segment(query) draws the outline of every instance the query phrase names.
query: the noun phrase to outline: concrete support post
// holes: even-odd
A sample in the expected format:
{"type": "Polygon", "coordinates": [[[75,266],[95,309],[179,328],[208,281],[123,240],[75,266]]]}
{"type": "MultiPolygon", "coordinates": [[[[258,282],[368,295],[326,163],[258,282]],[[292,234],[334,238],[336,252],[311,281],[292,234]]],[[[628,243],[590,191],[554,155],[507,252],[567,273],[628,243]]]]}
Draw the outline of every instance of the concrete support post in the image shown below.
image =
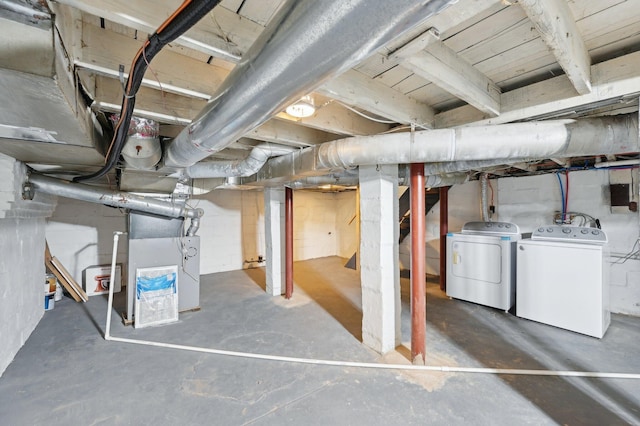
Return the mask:
{"type": "Polygon", "coordinates": [[[393,350],[401,341],[400,316],[401,311],[400,304],[399,254],[398,249],[399,230],[398,215],[398,165],[359,166],[360,186],[360,209],[361,215],[360,262],[363,314],[362,335],[364,344],[381,353],[393,350]]]}
{"type": "Polygon", "coordinates": [[[284,213],[285,193],[284,188],[265,188],[264,193],[265,217],[266,272],[266,291],[269,295],[278,296],[284,294],[285,286],[285,256],[284,249],[285,245],[284,236],[285,220],[284,213]]]}

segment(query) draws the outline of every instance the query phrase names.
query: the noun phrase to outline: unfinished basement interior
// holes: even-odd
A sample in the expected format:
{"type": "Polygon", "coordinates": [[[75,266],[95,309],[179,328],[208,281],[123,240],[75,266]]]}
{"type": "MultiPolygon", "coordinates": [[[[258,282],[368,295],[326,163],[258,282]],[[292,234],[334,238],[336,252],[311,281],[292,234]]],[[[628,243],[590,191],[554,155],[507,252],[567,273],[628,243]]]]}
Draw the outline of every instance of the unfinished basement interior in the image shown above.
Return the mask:
{"type": "Polygon", "coordinates": [[[148,424],[161,425],[393,424],[564,425],[640,424],[640,228],[639,199],[640,0],[129,0],[0,0],[0,425],[148,424]]]}

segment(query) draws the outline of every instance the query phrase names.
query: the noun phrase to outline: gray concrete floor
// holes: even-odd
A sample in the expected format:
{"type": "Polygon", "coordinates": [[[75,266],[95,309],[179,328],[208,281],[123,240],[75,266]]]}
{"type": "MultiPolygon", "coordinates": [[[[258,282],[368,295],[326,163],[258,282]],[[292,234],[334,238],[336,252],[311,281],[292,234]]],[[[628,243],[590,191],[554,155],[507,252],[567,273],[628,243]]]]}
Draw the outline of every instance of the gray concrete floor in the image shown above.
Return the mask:
{"type": "MultiPolygon", "coordinates": [[[[49,311],[0,379],[0,424],[5,425],[180,425],[303,424],[307,425],[462,424],[486,425],[545,424],[589,425],[640,424],[640,381],[628,379],[595,379],[432,372],[412,372],[299,364],[232,357],[107,341],[102,338],[106,315],[106,297],[94,296],[84,305],[65,298],[49,311]]],[[[408,342],[383,358],[360,344],[361,303],[358,272],[341,267],[345,260],[335,257],[295,263],[295,296],[289,300],[264,294],[264,269],[255,269],[202,276],[201,311],[181,314],[179,323],[144,329],[125,328],[114,314],[113,336],[229,350],[321,359],[408,364],[408,342]]],[[[606,336],[601,340],[514,317],[504,312],[445,297],[433,281],[427,286],[427,363],[431,365],[640,373],[640,318],[614,315],[606,336]]],[[[402,341],[410,342],[408,294],[409,280],[402,279],[402,341]]],[[[121,312],[124,305],[123,292],[116,299],[116,311],[121,312]]]]}

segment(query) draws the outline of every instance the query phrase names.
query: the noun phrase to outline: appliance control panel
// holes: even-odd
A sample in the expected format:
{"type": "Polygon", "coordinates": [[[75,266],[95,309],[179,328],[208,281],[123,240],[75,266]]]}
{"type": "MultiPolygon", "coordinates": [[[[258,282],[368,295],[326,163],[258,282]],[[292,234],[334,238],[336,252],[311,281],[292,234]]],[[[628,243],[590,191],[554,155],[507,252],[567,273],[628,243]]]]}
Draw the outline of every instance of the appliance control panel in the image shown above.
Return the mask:
{"type": "Polygon", "coordinates": [[[542,226],[533,231],[531,237],[532,240],[551,240],[575,242],[593,244],[603,244],[607,243],[607,235],[601,230],[596,228],[571,226],[551,225],[546,226],[542,226]]]}
{"type": "Polygon", "coordinates": [[[502,222],[490,222],[478,221],[476,222],[469,222],[464,225],[462,229],[462,234],[488,234],[511,235],[519,235],[520,231],[518,226],[512,223],[502,222]]]}

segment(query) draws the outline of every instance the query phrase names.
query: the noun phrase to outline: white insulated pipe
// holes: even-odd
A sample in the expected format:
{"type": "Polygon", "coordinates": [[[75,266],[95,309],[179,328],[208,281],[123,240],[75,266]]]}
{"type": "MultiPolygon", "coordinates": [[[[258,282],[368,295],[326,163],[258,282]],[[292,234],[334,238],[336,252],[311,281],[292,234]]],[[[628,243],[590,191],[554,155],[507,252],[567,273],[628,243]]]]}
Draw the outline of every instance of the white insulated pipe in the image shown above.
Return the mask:
{"type": "Polygon", "coordinates": [[[528,160],[542,159],[559,156],[576,156],[629,153],[639,151],[638,118],[633,114],[576,120],[563,120],[470,127],[367,136],[359,136],[332,141],[300,150],[288,155],[270,159],[257,175],[256,180],[280,182],[325,174],[341,169],[351,169],[361,165],[425,163],[425,175],[459,172],[475,168],[528,160]]]}
{"type": "Polygon", "coordinates": [[[560,155],[569,156],[612,154],[638,151],[638,119],[634,114],[630,115],[576,120],[560,120],[458,128],[355,137],[323,143],[318,149],[317,158],[319,166],[326,168],[349,168],[361,165],[420,163],[490,160],[500,158],[547,158],[560,155]]]}

